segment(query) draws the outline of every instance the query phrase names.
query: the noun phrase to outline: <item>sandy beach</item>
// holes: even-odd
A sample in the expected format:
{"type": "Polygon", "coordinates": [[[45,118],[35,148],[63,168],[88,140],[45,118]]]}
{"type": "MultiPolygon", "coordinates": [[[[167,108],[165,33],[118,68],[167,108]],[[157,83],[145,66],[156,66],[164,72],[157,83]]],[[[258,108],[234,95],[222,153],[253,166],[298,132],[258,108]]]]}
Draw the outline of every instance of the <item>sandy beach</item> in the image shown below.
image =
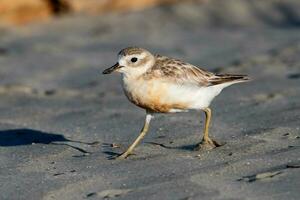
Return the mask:
{"type": "Polygon", "coordinates": [[[97,16],[75,15],[23,27],[1,27],[0,32],[0,200],[24,199],[150,199],[179,200],[212,199],[299,199],[300,189],[300,15],[296,11],[300,6],[296,1],[288,1],[280,6],[268,3],[253,8],[242,0],[237,4],[227,1],[246,10],[243,16],[230,5],[222,10],[214,3],[207,5],[188,3],[157,7],[137,12],[116,13],[97,16]],[[212,103],[213,118],[210,131],[212,137],[225,145],[209,151],[193,151],[194,146],[201,140],[204,117],[202,112],[193,112],[174,114],[156,114],[151,125],[150,131],[143,141],[135,150],[135,154],[124,160],[111,160],[110,157],[125,150],[137,136],[144,120],[144,111],[130,103],[123,93],[119,74],[104,76],[100,72],[115,63],[118,50],[128,46],[141,46],[153,52],[181,59],[208,70],[218,73],[248,74],[253,80],[247,83],[234,85],[224,90],[212,103]]]}

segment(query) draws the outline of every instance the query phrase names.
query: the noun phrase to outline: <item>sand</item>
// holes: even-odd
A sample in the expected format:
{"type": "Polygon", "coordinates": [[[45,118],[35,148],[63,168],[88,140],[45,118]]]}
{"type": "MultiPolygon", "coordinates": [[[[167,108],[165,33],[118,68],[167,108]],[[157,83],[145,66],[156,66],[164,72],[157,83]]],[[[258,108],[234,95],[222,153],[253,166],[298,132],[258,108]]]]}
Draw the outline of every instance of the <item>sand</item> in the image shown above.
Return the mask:
{"type": "Polygon", "coordinates": [[[270,3],[251,8],[243,1],[239,1],[248,14],[240,18],[228,16],[228,8],[219,14],[216,4],[208,5],[207,9],[197,4],[184,4],[154,8],[134,13],[112,14],[101,16],[68,16],[45,23],[21,28],[3,27],[0,32],[0,199],[181,199],[298,199],[300,192],[300,42],[300,17],[291,10],[299,9],[297,1],[288,1],[282,6],[295,14],[290,18],[276,18],[282,11],[270,3]],[[254,78],[252,82],[232,86],[224,90],[213,102],[211,106],[213,112],[211,136],[225,145],[209,151],[193,151],[193,147],[201,140],[204,115],[201,111],[176,114],[157,114],[152,122],[149,134],[135,150],[135,155],[125,160],[109,160],[110,156],[123,151],[134,140],[142,126],[145,114],[143,110],[131,104],[124,96],[118,74],[104,76],[100,72],[116,62],[116,54],[122,48],[133,45],[147,48],[153,52],[178,58],[218,73],[245,73],[254,78]],[[263,18],[258,11],[268,13],[263,18]]]}

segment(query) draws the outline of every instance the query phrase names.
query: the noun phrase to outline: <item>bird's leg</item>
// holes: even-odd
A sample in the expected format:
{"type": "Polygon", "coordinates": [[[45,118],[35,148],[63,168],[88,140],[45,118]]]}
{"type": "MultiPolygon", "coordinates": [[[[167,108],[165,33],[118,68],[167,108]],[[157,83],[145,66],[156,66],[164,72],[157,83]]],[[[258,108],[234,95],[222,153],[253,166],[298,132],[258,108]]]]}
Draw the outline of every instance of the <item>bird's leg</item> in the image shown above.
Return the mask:
{"type": "Polygon", "coordinates": [[[116,158],[126,159],[124,158],[126,158],[130,155],[133,150],[143,138],[146,134],[149,128],[150,123],[152,116],[152,114],[148,112],[147,112],[144,125],[139,136],[136,139],[130,146],[126,151],[116,158]]]}
{"type": "Polygon", "coordinates": [[[210,108],[206,108],[202,110],[205,112],[206,120],[205,119],[204,133],[202,141],[197,145],[196,149],[200,149],[204,148],[206,149],[210,149],[221,146],[219,143],[209,137],[209,127],[211,119],[211,110],[210,108]]]}

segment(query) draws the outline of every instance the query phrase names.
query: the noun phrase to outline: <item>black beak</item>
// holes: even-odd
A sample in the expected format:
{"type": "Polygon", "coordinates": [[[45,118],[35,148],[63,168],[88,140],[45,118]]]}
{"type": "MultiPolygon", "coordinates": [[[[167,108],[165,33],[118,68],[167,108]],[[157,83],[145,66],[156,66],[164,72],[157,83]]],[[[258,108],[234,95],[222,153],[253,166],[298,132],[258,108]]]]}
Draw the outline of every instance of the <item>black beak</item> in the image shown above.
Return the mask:
{"type": "Polygon", "coordinates": [[[116,63],[116,64],[109,68],[105,69],[102,73],[103,74],[109,74],[122,67],[124,66],[120,66],[119,63],[116,63]]]}

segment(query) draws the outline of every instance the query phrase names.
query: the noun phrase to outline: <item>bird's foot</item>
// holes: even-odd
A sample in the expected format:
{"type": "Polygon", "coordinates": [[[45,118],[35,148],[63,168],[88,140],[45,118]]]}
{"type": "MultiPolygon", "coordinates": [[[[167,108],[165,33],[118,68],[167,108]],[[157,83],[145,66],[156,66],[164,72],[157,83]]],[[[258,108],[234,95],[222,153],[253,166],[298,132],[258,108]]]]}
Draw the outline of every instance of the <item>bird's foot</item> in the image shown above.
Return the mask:
{"type": "Polygon", "coordinates": [[[127,152],[126,152],[123,153],[118,155],[113,158],[113,159],[120,160],[126,159],[130,156],[135,154],[127,152]]]}
{"type": "Polygon", "coordinates": [[[199,144],[198,143],[194,150],[210,150],[215,148],[218,147],[222,146],[224,144],[221,144],[218,142],[210,138],[206,139],[203,139],[199,144]]]}

